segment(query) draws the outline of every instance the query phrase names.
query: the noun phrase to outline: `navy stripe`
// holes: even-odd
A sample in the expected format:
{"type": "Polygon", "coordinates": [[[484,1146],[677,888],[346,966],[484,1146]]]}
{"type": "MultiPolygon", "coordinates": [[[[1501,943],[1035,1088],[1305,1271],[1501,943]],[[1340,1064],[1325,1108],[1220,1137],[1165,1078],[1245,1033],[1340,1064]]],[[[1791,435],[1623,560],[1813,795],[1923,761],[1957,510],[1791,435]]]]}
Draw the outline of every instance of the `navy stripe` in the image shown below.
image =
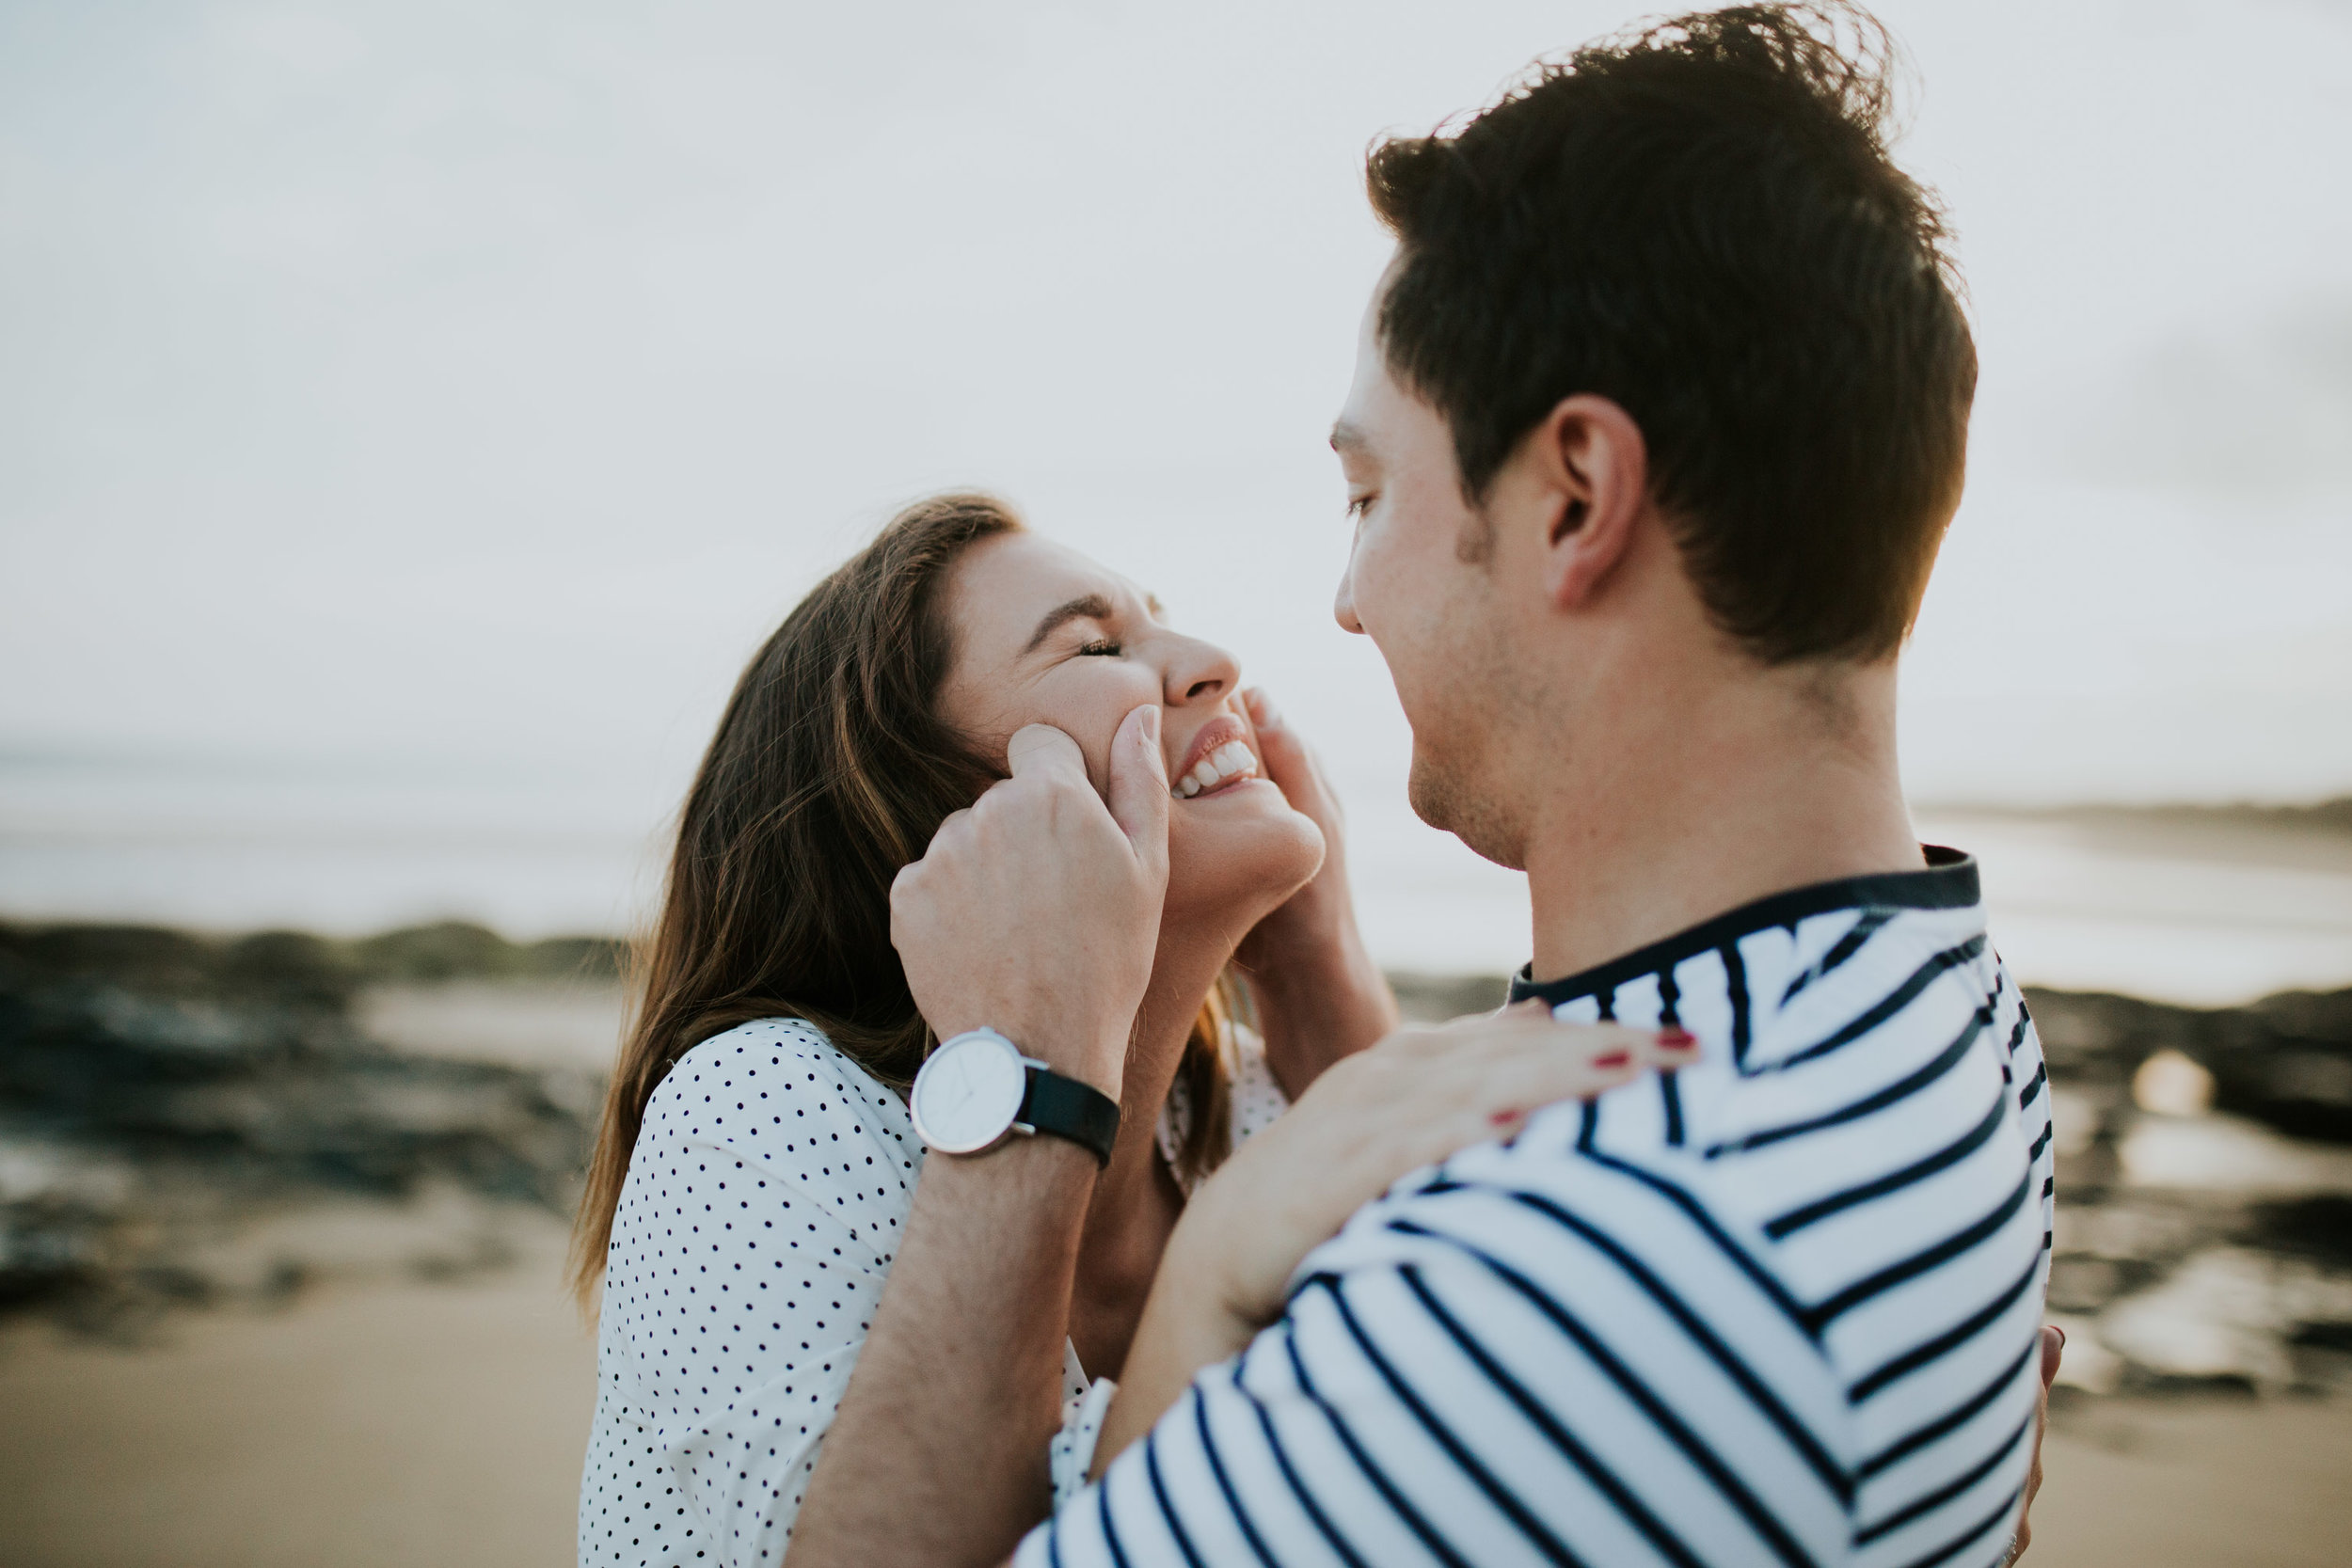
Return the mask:
{"type": "Polygon", "coordinates": [[[1332,1431],[1348,1451],[1359,1471],[1433,1554],[1454,1568],[1471,1568],[1404,1498],[1371,1459],[1337,1410],[1317,1392],[1306,1370],[1295,1332],[1284,1338],[1295,1376],[1302,1391],[1320,1407],[1332,1431]]]}
{"type": "Polygon", "coordinates": [[[1987,1457],[1950,1482],[1913,1501],[1880,1521],[1857,1530],[1852,1540],[1857,1546],[1866,1544],[1941,1507],[1974,1487],[2001,1464],[2033,1426],[2035,1418],[2030,1413],[1987,1457]]]}
{"type": "Polygon", "coordinates": [[[1681,992],[1672,968],[1661,970],[1657,976],[1660,1001],[1660,1021],[1661,1025],[1670,1027],[1679,1025],[1678,1004],[1681,992]]]}
{"type": "Polygon", "coordinates": [[[1747,1150],[1867,1117],[1931,1085],[1960,1062],[1992,1020],[1990,1002],[1975,1013],[1969,1025],[1931,1061],[1900,1080],[1838,1110],[1709,1147],[1706,1152],[1709,1160],[1726,1153],[1747,1150]]]}
{"type": "Polygon", "coordinates": [[[1993,1381],[1947,1414],[1905,1435],[1861,1464],[1856,1470],[1857,1479],[1865,1481],[1965,1424],[2009,1388],[2039,1349],[2039,1335],[1993,1381]]]}
{"type": "Polygon", "coordinates": [[[1744,960],[1735,940],[1725,943],[1720,951],[1731,1017],[1731,1046],[1735,1068],[1744,1073],[1753,1032],[1752,1006],[1744,960]]]}
{"type": "Polygon", "coordinates": [[[1116,1568],[1128,1568],[1128,1560],[1111,1517],[1106,1487],[1097,1487],[1096,1492],[1100,1522],[1105,1544],[1116,1568]]]}
{"type": "MultiPolygon", "coordinates": [[[[1332,1275],[1315,1277],[1362,1354],[1425,1431],[1482,1492],[1553,1561],[1576,1562],[1575,1555],[1472,1455],[1465,1445],[1437,1418],[1379,1351],[1361,1325],[1332,1275]]],[[[1641,1504],[1602,1469],[1597,1475],[1586,1471],[1625,1510],[1640,1510],[1641,1504]]],[[[1671,1544],[1671,1556],[1693,1568],[1701,1565],[1676,1543],[1671,1544]]],[[[1569,1455],[1583,1469],[1591,1456],[1580,1449],[1572,1449],[1569,1455]]],[[[1671,1537],[1652,1543],[1668,1551],[1671,1537]]]]}
{"type": "Polygon", "coordinates": [[[1896,1381],[1941,1357],[1990,1325],[2012,1306],[2035,1279],[2042,1264],[2039,1253],[2033,1262],[2018,1279],[2004,1290],[1990,1303],[1951,1329],[1886,1362],[1851,1386],[1847,1395],[1850,1405],[1859,1403],[1896,1381]]]}
{"type": "Polygon", "coordinates": [[[2038,1162],[2043,1150],[2050,1144],[2054,1132],[2054,1122],[2045,1124],[2041,1133],[2027,1150],[2029,1160],[2038,1162]]]}
{"type": "Polygon", "coordinates": [[[1186,1562],[1192,1568],[1203,1568],[1202,1560],[1193,1545],[1188,1534],[1183,1528],[1169,1500],[1157,1457],[1157,1445],[1147,1441],[1144,1455],[1147,1476],[1162,1514],[1186,1562]]]}
{"type": "MultiPolygon", "coordinates": [[[[1200,1450],[1235,1525],[1265,1568],[1278,1568],[1272,1556],[1239,1498],[1215,1443],[1208,1422],[1206,1402],[1196,1394],[1191,1399],[1200,1450]]],[[[1163,1509],[1172,1516],[1173,1511],[1167,1508],[1163,1498],[1163,1509]]],[[[1146,1443],[1153,1441],[1154,1434],[1147,1434],[1146,1443]]]]}
{"type": "MultiPolygon", "coordinates": [[[[1274,1429],[1270,1412],[1243,1381],[1247,1366],[1257,1354],[1263,1339],[1253,1342],[1232,1372],[1230,1385],[1248,1401],[1257,1416],[1265,1445],[1293,1497],[1336,1555],[1351,1568],[1367,1568],[1366,1564],[1323,1512],[1295,1471],[1274,1429]]],[[[1097,1493],[1107,1492],[1106,1486],[1096,1486],[1097,1493]]]]}
{"type": "Polygon", "coordinates": [[[1894,990],[1820,1042],[1780,1059],[1775,1065],[1785,1069],[1817,1058],[1878,1031],[1945,974],[1975,958],[1984,949],[1986,938],[1982,932],[1929,958],[1894,990]]]}
{"type": "MultiPolygon", "coordinates": [[[[1804,1308],[1788,1294],[1775,1276],[1769,1273],[1721,1227],[1710,1212],[1689,1191],[1657,1174],[1598,1150],[1588,1139],[1580,1141],[1577,1152],[1598,1165],[1637,1180],[1675,1204],[1692,1223],[1755,1286],[1801,1329],[1804,1326],[1804,1308]]],[[[1535,1201],[1532,1195],[1514,1194],[1523,1201],[1535,1201]]]]}
{"type": "MultiPolygon", "coordinates": [[[[1889,909],[1877,908],[1863,910],[1854,923],[1814,965],[1792,979],[1785,990],[1780,1004],[1784,1008],[1809,985],[1839,967],[1860,950],[1868,938],[1893,919],[1897,911],[1889,909]]],[[[1793,925],[1790,928],[1792,937],[1796,934],[1793,925]]]]}
{"type": "Polygon", "coordinates": [[[2047,1081],[2046,1063],[2038,1063],[2034,1076],[2021,1093],[2018,1103],[2021,1114],[2037,1097],[2047,1081]]]}
{"type": "MultiPolygon", "coordinates": [[[[1583,1352],[1716,1486],[1781,1560],[1796,1568],[1811,1568],[1812,1560],[1725,1463],[1593,1332],[1532,1281],[1485,1252],[1452,1238],[1438,1238],[1453,1242],[1511,1287],[1577,1343],[1583,1352]]],[[[1464,1350],[1556,1444],[1567,1449],[1573,1442],[1548,1412],[1455,1322],[1409,1264],[1399,1269],[1410,1289],[1464,1350]]]]}
{"type": "MultiPolygon", "coordinates": [[[[1792,1210],[1764,1224],[1765,1234],[1776,1240],[1851,1207],[1890,1194],[1955,1164],[1987,1143],[2008,1117],[2007,1098],[1997,1096],[1987,1113],[1973,1129],[1952,1143],[1913,1164],[1886,1175],[1792,1210]]],[[[2039,1154],[2040,1144],[2031,1152],[2039,1154]]]]}
{"type": "MultiPolygon", "coordinates": [[[[1853,1487],[1845,1471],[1743,1360],[1718,1337],[1708,1323],[1680,1299],[1647,1265],[1611,1237],[1580,1217],[1529,1194],[1510,1195],[1570,1230],[1607,1258],[1675,1320],[1687,1336],[1732,1380],[1805,1462],[1827,1489],[1844,1504],[1851,1504],[1853,1487]]],[[[1468,1244],[1404,1219],[1391,1220],[1389,1228],[1468,1248],[1468,1244]]]]}
{"type": "Polygon", "coordinates": [[[1677,1070],[1670,1068],[1661,1071],[1659,1077],[1664,1119],[1664,1142],[1671,1147],[1681,1147],[1684,1142],[1684,1121],[1677,1083],[1677,1070]]]}
{"type": "Polygon", "coordinates": [[[1963,1229],[1845,1288],[1808,1310],[1818,1331],[1847,1311],[1879,1294],[1916,1277],[1971,1249],[1997,1234],[2022,1208],[2031,1188],[2032,1173],[2029,1168],[2008,1198],[1963,1229]]]}
{"type": "Polygon", "coordinates": [[[2030,1022],[2025,1010],[2022,994],[2019,1001],[2019,1017],[2010,1036],[2006,1052],[2007,1056],[2012,1059],[2023,1041],[2030,1022]]]}
{"type": "Polygon", "coordinates": [[[1982,1537],[1987,1531],[1995,1528],[2015,1509],[2022,1492],[2022,1488],[2012,1492],[1996,1509],[1946,1545],[1907,1564],[1904,1568],[1934,1568],[1949,1560],[1982,1537]]]}

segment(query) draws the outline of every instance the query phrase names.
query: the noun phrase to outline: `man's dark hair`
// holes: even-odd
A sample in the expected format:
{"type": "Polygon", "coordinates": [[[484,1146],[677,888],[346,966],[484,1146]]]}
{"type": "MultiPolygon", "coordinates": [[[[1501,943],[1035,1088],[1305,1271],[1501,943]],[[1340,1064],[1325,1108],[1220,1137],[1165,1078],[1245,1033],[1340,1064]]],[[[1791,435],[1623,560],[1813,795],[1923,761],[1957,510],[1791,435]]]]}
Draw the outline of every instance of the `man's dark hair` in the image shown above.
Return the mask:
{"type": "Polygon", "coordinates": [[[1909,629],[1961,483],[1977,363],[1935,197],[1891,164],[1887,151],[1893,42],[1867,12],[1832,4],[1741,7],[1670,20],[1539,65],[1531,78],[1450,134],[1383,142],[1367,160],[1371,202],[1400,243],[1400,258],[1377,321],[1388,364],[1448,420],[1466,493],[1476,503],[1521,439],[1565,396],[1593,392],[1623,406],[1645,435],[1653,497],[1671,520],[1686,566],[1716,623],[1763,661],[1891,657],[1909,629]]]}

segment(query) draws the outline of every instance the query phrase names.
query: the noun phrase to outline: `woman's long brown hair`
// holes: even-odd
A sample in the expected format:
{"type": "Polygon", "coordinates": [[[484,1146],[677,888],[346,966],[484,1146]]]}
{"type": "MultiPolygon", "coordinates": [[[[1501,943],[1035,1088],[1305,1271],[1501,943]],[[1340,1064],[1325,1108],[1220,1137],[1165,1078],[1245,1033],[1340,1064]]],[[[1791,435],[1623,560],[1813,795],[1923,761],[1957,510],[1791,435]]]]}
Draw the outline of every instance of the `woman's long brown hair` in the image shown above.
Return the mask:
{"type": "MultiPolygon", "coordinates": [[[[914,1002],[890,937],[889,889],[899,868],[921,856],[944,817],[971,802],[1003,772],[935,713],[953,649],[940,597],[948,570],[971,544],[1025,527],[1009,506],[982,494],[951,494],[911,506],[803,598],[751,660],[737,686],[681,811],[660,915],[632,961],[633,1009],[605,1105],[574,1230],[573,1287],[585,1305],[601,1283],[613,1219],[646,1105],[671,1067],[696,1044],[742,1022],[774,1016],[804,1019],[877,1079],[904,1091],[934,1040],[914,1002]]],[[[1208,1170],[1227,1143],[1229,1085],[1219,1048],[1237,992],[1223,981],[1205,1002],[1180,1071],[1194,1113],[1180,1164],[1187,1174],[1208,1170]]]]}

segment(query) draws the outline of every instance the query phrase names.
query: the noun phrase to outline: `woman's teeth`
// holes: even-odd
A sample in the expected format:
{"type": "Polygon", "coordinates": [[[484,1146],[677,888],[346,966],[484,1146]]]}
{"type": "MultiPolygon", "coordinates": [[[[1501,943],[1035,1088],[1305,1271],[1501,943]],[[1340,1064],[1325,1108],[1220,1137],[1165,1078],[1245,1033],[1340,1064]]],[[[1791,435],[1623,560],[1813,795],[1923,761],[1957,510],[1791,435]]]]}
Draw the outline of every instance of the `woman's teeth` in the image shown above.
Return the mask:
{"type": "Polygon", "coordinates": [[[1216,749],[1176,782],[1171,793],[1182,798],[1190,798],[1237,779],[1257,776],[1257,760],[1244,742],[1235,740],[1216,749]]]}

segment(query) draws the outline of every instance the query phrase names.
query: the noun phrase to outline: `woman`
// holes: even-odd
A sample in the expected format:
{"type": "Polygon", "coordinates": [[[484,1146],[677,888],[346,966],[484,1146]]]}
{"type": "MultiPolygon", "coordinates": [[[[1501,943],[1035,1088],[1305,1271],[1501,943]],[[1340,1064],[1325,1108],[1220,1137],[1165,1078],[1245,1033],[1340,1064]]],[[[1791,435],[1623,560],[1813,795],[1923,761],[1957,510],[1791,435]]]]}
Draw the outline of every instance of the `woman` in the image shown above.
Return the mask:
{"type": "MultiPolygon", "coordinates": [[[[1083,1479],[1104,1375],[1120,1369],[1187,1191],[1331,1066],[1393,1029],[1396,1008],[1353,925],[1332,801],[1303,751],[1263,702],[1245,702],[1231,656],[1172,628],[1133,585],[1032,533],[987,497],[948,496],[913,507],[804,599],[746,669],[685,804],[670,879],[580,1212],[578,1285],[585,1297],[603,1283],[599,1399],[580,1499],[582,1562],[778,1562],[893,1259],[922,1153],[903,1098],[932,1040],[890,943],[890,885],[945,821],[1005,775],[1008,740],[1025,724],[1050,723],[1073,737],[1099,784],[1113,733],[1137,705],[1156,705],[1172,796],[1159,943],[1120,1083],[1120,1127],[1093,1190],[1070,1300],[1063,1373],[1066,1421],[1052,1465],[1057,1492],[1083,1479]]],[[[1403,1171],[1509,1123],[1515,1109],[1613,1085],[1642,1065],[1631,1052],[1601,1068],[1561,1058],[1555,1035],[1520,1077],[1475,1075],[1496,1103],[1451,1103],[1382,1165],[1260,1171],[1267,1182],[1315,1190],[1335,1220],[1403,1171]]],[[[1334,1100],[1332,1117],[1395,1120],[1402,1094],[1334,1100]]],[[[1045,1446],[1025,1409],[1007,1411],[1007,1441],[1045,1446]]],[[[1263,1254],[1272,1243],[1236,1231],[1232,1244],[1263,1254]]]]}

